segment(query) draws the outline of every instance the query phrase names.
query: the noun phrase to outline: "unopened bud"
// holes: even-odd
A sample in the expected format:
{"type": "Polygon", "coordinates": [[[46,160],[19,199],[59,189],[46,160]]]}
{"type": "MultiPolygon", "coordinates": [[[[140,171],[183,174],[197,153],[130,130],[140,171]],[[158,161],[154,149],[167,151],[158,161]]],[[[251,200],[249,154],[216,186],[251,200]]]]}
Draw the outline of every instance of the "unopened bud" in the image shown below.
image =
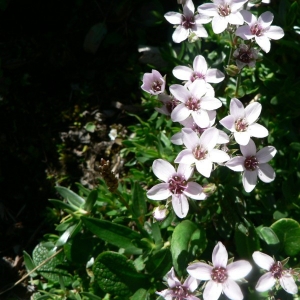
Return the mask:
{"type": "Polygon", "coordinates": [[[167,208],[164,207],[166,206],[160,206],[156,207],[153,211],[153,216],[157,221],[161,221],[165,219],[169,212],[168,212],[167,208]]]}
{"type": "Polygon", "coordinates": [[[108,188],[111,192],[115,192],[118,187],[118,180],[114,173],[111,170],[110,166],[109,161],[105,161],[102,157],[101,159],[99,169],[102,176],[105,181],[108,188]]]}
{"type": "Polygon", "coordinates": [[[204,193],[208,196],[209,196],[215,192],[217,188],[215,184],[214,183],[210,183],[203,186],[203,193],[204,193]]]}
{"type": "Polygon", "coordinates": [[[238,67],[235,65],[227,65],[225,68],[226,73],[230,76],[236,76],[238,75],[240,71],[238,67]]]}

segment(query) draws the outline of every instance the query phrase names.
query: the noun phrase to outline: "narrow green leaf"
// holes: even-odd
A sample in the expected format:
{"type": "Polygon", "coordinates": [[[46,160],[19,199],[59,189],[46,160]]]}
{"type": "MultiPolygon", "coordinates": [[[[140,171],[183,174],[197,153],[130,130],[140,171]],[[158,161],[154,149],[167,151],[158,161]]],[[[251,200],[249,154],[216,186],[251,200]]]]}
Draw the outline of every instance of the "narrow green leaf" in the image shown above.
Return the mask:
{"type": "MultiPolygon", "coordinates": [[[[23,251],[23,256],[25,264],[26,270],[27,268],[28,273],[36,267],[36,266],[31,257],[26,251],[23,251]]],[[[37,273],[34,272],[30,274],[30,277],[34,277],[37,276],[37,273]]]]}
{"type": "Polygon", "coordinates": [[[161,278],[171,269],[172,265],[172,256],[169,249],[165,248],[164,248],[155,253],[153,256],[149,257],[149,259],[146,264],[146,269],[149,274],[151,274],[152,277],[161,278]]]}
{"type": "Polygon", "coordinates": [[[148,294],[147,290],[146,290],[142,288],[140,288],[140,289],[136,291],[132,297],[130,297],[130,300],[143,300],[147,299],[148,294]]]}
{"type": "Polygon", "coordinates": [[[269,248],[269,252],[273,252],[271,253],[274,254],[279,250],[280,246],[280,242],[275,232],[269,227],[261,227],[263,228],[259,228],[257,231],[261,239],[267,244],[270,249],[269,248]]]}
{"type": "Polygon", "coordinates": [[[86,292],[82,292],[81,294],[82,296],[86,296],[88,300],[103,300],[103,298],[101,298],[91,293],[86,292]]]}
{"type": "Polygon", "coordinates": [[[91,191],[89,195],[88,196],[88,197],[84,206],[84,209],[89,212],[91,212],[98,198],[98,190],[94,190],[92,191],[91,191]]]}
{"type": "Polygon", "coordinates": [[[77,194],[70,190],[64,187],[60,186],[56,186],[55,188],[62,197],[66,199],[69,203],[76,207],[80,208],[85,202],[85,200],[77,194]]]}
{"type": "Polygon", "coordinates": [[[60,200],[54,199],[49,199],[49,200],[57,209],[61,209],[67,212],[69,211],[74,212],[79,208],[77,208],[64,202],[60,200]]]}
{"type": "Polygon", "coordinates": [[[77,222],[79,223],[72,225],[60,236],[55,245],[55,247],[59,247],[63,246],[72,235],[80,230],[81,226],[81,222],[77,222]]]}
{"type": "Polygon", "coordinates": [[[144,217],[147,212],[147,209],[145,197],[145,192],[137,181],[135,182],[134,182],[132,194],[132,210],[136,218],[138,218],[142,217],[141,220],[143,225],[144,220],[144,217]]]}

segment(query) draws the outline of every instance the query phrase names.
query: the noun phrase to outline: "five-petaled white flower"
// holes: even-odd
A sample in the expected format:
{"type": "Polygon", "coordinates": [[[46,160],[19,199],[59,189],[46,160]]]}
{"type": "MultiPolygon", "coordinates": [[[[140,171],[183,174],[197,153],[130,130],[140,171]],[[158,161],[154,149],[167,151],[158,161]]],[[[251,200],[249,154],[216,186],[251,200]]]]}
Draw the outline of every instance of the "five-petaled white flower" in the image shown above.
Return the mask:
{"type": "Polygon", "coordinates": [[[188,88],[178,84],[170,85],[170,91],[178,101],[182,102],[175,107],[171,114],[171,119],[175,122],[180,122],[186,119],[191,115],[196,123],[199,127],[204,128],[209,127],[210,122],[210,118],[207,111],[212,111],[222,106],[222,104],[220,100],[214,97],[214,89],[206,89],[206,83],[202,80],[197,80],[188,86],[188,88]]]}
{"type": "Polygon", "coordinates": [[[174,96],[165,94],[166,93],[163,93],[158,95],[158,99],[163,105],[160,107],[156,107],[155,110],[165,115],[170,116],[172,112],[177,105],[181,103],[181,102],[174,98],[174,96]]]}
{"type": "Polygon", "coordinates": [[[222,81],[225,77],[223,73],[217,69],[213,68],[212,69],[208,69],[207,63],[205,59],[202,55],[198,55],[194,58],[193,65],[193,69],[185,66],[176,66],[173,70],[173,75],[178,79],[187,81],[186,85],[190,84],[196,80],[203,80],[208,83],[218,83],[222,81]]]}
{"type": "Polygon", "coordinates": [[[252,139],[250,139],[248,144],[244,146],[240,145],[240,149],[243,155],[234,157],[225,163],[226,166],[232,170],[238,172],[243,172],[242,180],[244,188],[246,192],[251,192],[255,187],[257,183],[257,175],[263,182],[267,183],[272,182],[275,178],[276,174],[272,167],[267,163],[274,157],[277,151],[273,146],[268,146],[263,148],[256,153],[256,147],[252,139]]]}
{"type": "Polygon", "coordinates": [[[251,67],[249,68],[255,67],[256,61],[258,59],[258,55],[259,51],[258,50],[253,48],[249,45],[244,44],[240,44],[236,50],[234,51],[233,56],[236,62],[237,67],[241,70],[242,68],[246,66],[251,67]]]}
{"type": "Polygon", "coordinates": [[[166,300],[170,300],[174,299],[179,300],[200,300],[199,298],[193,295],[194,291],[196,290],[198,286],[200,281],[190,276],[189,275],[182,285],[180,281],[179,281],[175,274],[173,267],[172,268],[166,275],[167,283],[169,287],[169,288],[164,290],[160,292],[155,293],[161,296],[166,300]]]}
{"type": "Polygon", "coordinates": [[[243,17],[239,11],[248,0],[213,0],[212,3],[207,3],[203,4],[198,7],[198,12],[203,15],[213,17],[212,22],[212,28],[214,33],[218,34],[223,32],[227,28],[228,24],[238,25],[242,25],[244,22],[243,17]]]}
{"type": "Polygon", "coordinates": [[[212,256],[212,260],[213,266],[200,262],[193,263],[188,266],[187,271],[191,276],[197,279],[202,280],[209,280],[206,285],[203,295],[203,300],[217,300],[220,296],[223,291],[229,299],[236,300],[243,300],[243,295],[240,288],[235,280],[241,279],[247,275],[251,271],[252,267],[248,261],[242,260],[237,261],[231,263],[227,265],[228,259],[228,254],[226,249],[224,245],[220,242],[218,242],[213,251],[212,256]]]}
{"type": "Polygon", "coordinates": [[[203,200],[207,197],[203,192],[203,188],[198,183],[194,182],[188,182],[189,178],[192,176],[194,168],[189,165],[179,164],[177,171],[175,169],[170,163],[162,159],[158,159],[153,162],[152,170],[153,169],[154,174],[161,180],[165,183],[161,183],[154,186],[147,192],[147,198],[154,200],[162,200],[166,199],[172,195],[172,205],[174,210],[176,214],[179,218],[184,218],[187,214],[189,209],[189,205],[187,197],[197,200],[203,200]]]}
{"type": "Polygon", "coordinates": [[[270,39],[276,40],[281,39],[284,35],[282,28],[278,26],[270,26],[273,21],[274,15],[269,11],[262,13],[258,19],[252,14],[248,10],[244,10],[240,12],[243,15],[244,19],[247,24],[242,26],[237,29],[235,34],[245,40],[249,40],[250,39],[255,38],[256,43],[261,47],[261,49],[267,53],[270,51],[271,44],[270,39]]]}
{"type": "Polygon", "coordinates": [[[235,98],[232,98],[230,104],[230,115],[226,116],[226,117],[219,121],[223,126],[229,130],[234,133],[234,137],[237,143],[241,145],[247,145],[251,137],[262,138],[268,136],[268,130],[263,126],[257,123],[256,122],[261,112],[262,107],[260,103],[256,102],[250,103],[245,109],[241,101],[235,98]]]}
{"type": "Polygon", "coordinates": [[[195,33],[199,37],[208,37],[207,31],[205,29],[202,25],[207,23],[210,21],[208,18],[202,17],[199,15],[194,15],[195,8],[192,0],[187,0],[183,6],[183,14],[175,12],[169,12],[164,15],[167,21],[174,25],[178,25],[173,34],[172,38],[174,42],[179,43],[187,39],[191,32],[195,33]]]}
{"type": "Polygon", "coordinates": [[[230,159],[229,155],[223,151],[218,149],[214,149],[217,143],[219,136],[219,130],[213,127],[206,129],[203,133],[199,138],[196,132],[189,128],[182,129],[182,134],[183,142],[187,149],[181,151],[175,159],[175,163],[187,164],[190,165],[195,164],[197,171],[204,176],[209,178],[212,170],[213,162],[218,163],[222,163],[230,159]]]}
{"type": "Polygon", "coordinates": [[[166,85],[165,79],[158,71],[154,70],[152,70],[152,73],[145,73],[143,76],[143,83],[141,87],[144,91],[153,95],[157,95],[164,92],[165,88],[165,83],[166,85]]]}
{"type": "Polygon", "coordinates": [[[283,289],[288,293],[292,294],[296,294],[298,292],[298,288],[296,284],[292,275],[291,275],[289,270],[285,269],[280,261],[276,261],[268,255],[258,251],[255,251],[252,256],[256,264],[260,267],[269,271],[260,277],[255,288],[257,291],[262,292],[266,291],[272,288],[278,280],[283,289]]]}

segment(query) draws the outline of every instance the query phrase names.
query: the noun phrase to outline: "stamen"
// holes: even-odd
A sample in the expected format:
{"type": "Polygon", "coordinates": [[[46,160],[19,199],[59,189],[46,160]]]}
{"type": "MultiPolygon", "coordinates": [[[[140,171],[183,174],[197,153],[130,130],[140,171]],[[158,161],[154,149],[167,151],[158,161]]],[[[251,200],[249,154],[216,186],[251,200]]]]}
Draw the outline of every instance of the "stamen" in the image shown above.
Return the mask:
{"type": "Polygon", "coordinates": [[[225,268],[221,267],[216,267],[214,268],[213,269],[211,275],[212,280],[218,283],[223,283],[227,280],[228,276],[227,271],[225,268]]]}
{"type": "Polygon", "coordinates": [[[246,170],[251,171],[253,171],[257,169],[258,167],[259,162],[258,162],[256,157],[254,156],[250,156],[246,158],[244,162],[244,167],[245,165],[246,170]]]}

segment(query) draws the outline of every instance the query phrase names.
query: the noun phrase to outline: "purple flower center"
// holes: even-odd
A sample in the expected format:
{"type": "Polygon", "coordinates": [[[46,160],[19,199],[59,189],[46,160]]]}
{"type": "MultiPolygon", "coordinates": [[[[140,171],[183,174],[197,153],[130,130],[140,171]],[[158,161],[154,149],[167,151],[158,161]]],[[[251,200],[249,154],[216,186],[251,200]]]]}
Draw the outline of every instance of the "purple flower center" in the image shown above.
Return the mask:
{"type": "Polygon", "coordinates": [[[162,82],[161,82],[157,80],[153,82],[151,88],[152,91],[155,92],[160,92],[161,90],[162,82]]]}
{"type": "Polygon", "coordinates": [[[168,181],[169,185],[169,189],[172,193],[173,194],[182,194],[185,189],[186,189],[187,185],[187,181],[186,181],[184,176],[175,174],[177,175],[173,175],[173,177],[168,181]]]}
{"type": "Polygon", "coordinates": [[[270,272],[271,272],[273,277],[276,279],[280,279],[282,277],[283,273],[283,268],[281,262],[280,263],[279,261],[272,265],[271,269],[270,267],[270,272]]]}
{"type": "Polygon", "coordinates": [[[225,17],[229,15],[230,15],[231,11],[230,6],[227,4],[223,5],[219,5],[218,8],[218,14],[223,17],[225,17]]]}
{"type": "Polygon", "coordinates": [[[191,77],[191,81],[193,82],[198,79],[205,79],[205,75],[201,73],[197,72],[193,72],[191,77]]]}
{"type": "Polygon", "coordinates": [[[252,53],[251,48],[247,50],[245,49],[241,49],[240,47],[239,52],[239,53],[237,57],[235,58],[243,62],[244,63],[248,64],[249,63],[253,60],[254,60],[253,54],[252,53]]]}
{"type": "Polygon", "coordinates": [[[194,27],[195,23],[194,16],[188,17],[187,17],[183,15],[182,18],[182,20],[181,25],[186,29],[190,29],[194,27]]]}
{"type": "Polygon", "coordinates": [[[187,299],[190,295],[190,293],[187,287],[183,286],[177,286],[172,289],[172,296],[173,298],[171,299],[178,300],[183,300],[187,299]]]}
{"type": "Polygon", "coordinates": [[[185,104],[185,105],[189,110],[196,111],[200,109],[200,100],[197,99],[193,97],[189,98],[185,104]]]}
{"type": "Polygon", "coordinates": [[[235,123],[235,127],[236,131],[241,132],[245,132],[247,130],[248,126],[248,124],[246,120],[244,119],[246,118],[239,118],[235,123]]]}
{"type": "Polygon", "coordinates": [[[218,283],[223,283],[227,280],[228,276],[227,271],[225,268],[221,267],[216,267],[212,269],[211,276],[212,280],[218,283]]]}
{"type": "Polygon", "coordinates": [[[257,169],[258,167],[259,162],[258,162],[256,157],[254,156],[250,156],[246,158],[244,162],[244,167],[245,165],[246,170],[251,171],[253,171],[257,169]]]}
{"type": "Polygon", "coordinates": [[[172,99],[166,103],[166,107],[167,111],[171,114],[174,109],[180,102],[180,101],[174,98],[172,99]]]}
{"type": "Polygon", "coordinates": [[[191,129],[195,132],[201,135],[207,128],[202,128],[198,126],[194,121],[193,123],[191,129]]]}
{"type": "Polygon", "coordinates": [[[259,36],[263,35],[263,29],[261,25],[257,23],[253,25],[252,25],[250,29],[250,30],[253,35],[259,36]]]}
{"type": "Polygon", "coordinates": [[[192,154],[193,152],[194,157],[198,160],[202,160],[206,158],[208,152],[207,151],[207,150],[200,145],[198,145],[198,146],[194,148],[192,154]]]}

